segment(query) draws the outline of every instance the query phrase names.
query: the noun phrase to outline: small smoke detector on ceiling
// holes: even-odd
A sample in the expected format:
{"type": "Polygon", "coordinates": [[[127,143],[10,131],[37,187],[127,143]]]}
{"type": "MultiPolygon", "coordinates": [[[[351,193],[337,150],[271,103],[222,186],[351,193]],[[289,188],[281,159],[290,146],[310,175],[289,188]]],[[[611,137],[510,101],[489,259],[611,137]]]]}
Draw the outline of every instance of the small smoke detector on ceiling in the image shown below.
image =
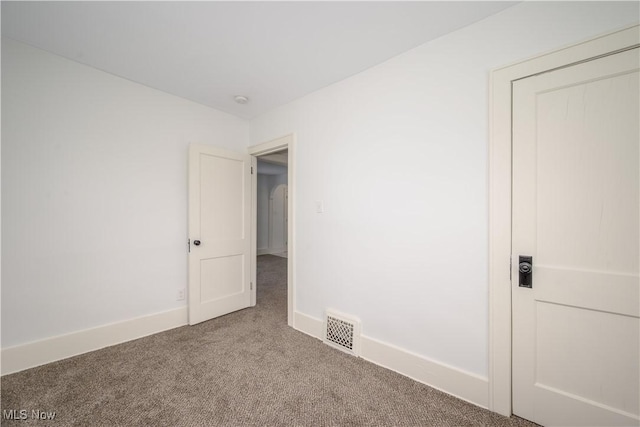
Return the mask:
{"type": "Polygon", "coordinates": [[[239,104],[247,104],[249,101],[249,97],[239,95],[234,97],[235,101],[239,104]]]}

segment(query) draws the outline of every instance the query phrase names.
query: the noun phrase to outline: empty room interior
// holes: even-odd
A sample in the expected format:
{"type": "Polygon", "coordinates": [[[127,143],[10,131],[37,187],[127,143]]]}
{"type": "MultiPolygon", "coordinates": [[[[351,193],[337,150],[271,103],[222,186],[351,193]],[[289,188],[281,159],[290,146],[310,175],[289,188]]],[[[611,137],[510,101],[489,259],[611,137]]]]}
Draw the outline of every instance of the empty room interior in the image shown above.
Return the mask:
{"type": "Polygon", "coordinates": [[[188,2],[1,2],[1,425],[79,425],[536,426],[640,426],[640,1],[188,2]]]}

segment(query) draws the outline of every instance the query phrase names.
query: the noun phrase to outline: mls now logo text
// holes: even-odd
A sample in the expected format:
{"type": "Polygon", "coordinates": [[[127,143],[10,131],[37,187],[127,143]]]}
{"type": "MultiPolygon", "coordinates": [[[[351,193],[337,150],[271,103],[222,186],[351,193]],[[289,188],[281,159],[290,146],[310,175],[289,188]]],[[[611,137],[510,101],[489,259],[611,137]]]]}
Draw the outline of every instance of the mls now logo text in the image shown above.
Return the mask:
{"type": "Polygon", "coordinates": [[[29,411],[25,409],[11,409],[7,410],[2,410],[2,418],[8,420],[25,420],[29,419],[44,420],[54,420],[56,416],[56,412],[52,412],[39,410],[33,410],[29,411]]]}

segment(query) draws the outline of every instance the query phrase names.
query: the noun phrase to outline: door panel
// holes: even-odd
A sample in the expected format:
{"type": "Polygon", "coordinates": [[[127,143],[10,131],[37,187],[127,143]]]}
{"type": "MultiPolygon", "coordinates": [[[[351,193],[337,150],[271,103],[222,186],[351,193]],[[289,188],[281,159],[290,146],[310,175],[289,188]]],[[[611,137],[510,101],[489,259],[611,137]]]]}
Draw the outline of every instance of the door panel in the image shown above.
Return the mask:
{"type": "Polygon", "coordinates": [[[251,163],[250,156],[206,146],[191,145],[189,157],[189,234],[191,243],[189,257],[189,323],[194,324],[250,306],[250,240],[251,194],[251,163]],[[193,244],[197,240],[199,245],[193,244]]]}
{"type": "Polygon", "coordinates": [[[639,374],[637,360],[637,348],[638,322],[633,317],[539,301],[536,305],[537,330],[536,343],[538,356],[536,362],[536,381],[550,388],[585,399],[632,413],[638,413],[637,380],[639,374]],[[607,361],[616,361],[607,365],[607,370],[592,369],[607,361]]]}
{"type": "Polygon", "coordinates": [[[200,234],[201,240],[220,242],[230,240],[244,240],[244,206],[243,202],[246,166],[245,161],[232,159],[201,153],[200,158],[201,190],[200,210],[202,218],[200,223],[201,227],[200,234]],[[206,218],[216,219],[210,221],[206,218]]]}
{"type": "Polygon", "coordinates": [[[639,282],[640,238],[640,168],[639,49],[620,53],[514,82],[513,87],[513,200],[512,261],[513,359],[513,413],[544,425],[639,425],[640,401],[640,287],[639,282]],[[519,287],[519,255],[533,256],[532,289],[519,287]]]}
{"type": "Polygon", "coordinates": [[[241,294],[244,290],[244,255],[233,255],[200,260],[201,276],[211,280],[201,281],[201,291],[200,302],[205,303],[214,301],[217,299],[230,297],[241,294]]]}

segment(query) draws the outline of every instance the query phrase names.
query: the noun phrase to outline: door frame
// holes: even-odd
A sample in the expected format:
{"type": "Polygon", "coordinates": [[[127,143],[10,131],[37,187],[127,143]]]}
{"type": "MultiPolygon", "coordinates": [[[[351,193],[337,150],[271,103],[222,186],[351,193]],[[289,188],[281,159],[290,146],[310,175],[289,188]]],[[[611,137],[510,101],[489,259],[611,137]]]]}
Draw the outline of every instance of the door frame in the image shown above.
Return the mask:
{"type": "MultiPolygon", "coordinates": [[[[287,262],[287,323],[290,327],[294,327],[295,297],[295,247],[295,188],[296,180],[295,151],[296,139],[295,134],[291,133],[282,137],[266,142],[248,147],[247,152],[254,157],[252,163],[257,163],[256,157],[288,149],[287,169],[288,207],[287,205],[288,225],[287,229],[288,237],[287,262]]],[[[252,176],[252,227],[251,258],[252,262],[251,271],[251,282],[256,284],[257,230],[257,170],[252,176]]],[[[257,285],[252,287],[251,298],[251,306],[256,304],[257,285]]]]}
{"type": "Polygon", "coordinates": [[[512,370],[511,285],[511,233],[512,219],[511,215],[512,167],[512,82],[521,79],[608,55],[638,46],[640,39],[640,25],[633,25],[620,30],[523,61],[493,70],[490,76],[489,193],[489,409],[506,416],[512,415],[512,370]]]}

